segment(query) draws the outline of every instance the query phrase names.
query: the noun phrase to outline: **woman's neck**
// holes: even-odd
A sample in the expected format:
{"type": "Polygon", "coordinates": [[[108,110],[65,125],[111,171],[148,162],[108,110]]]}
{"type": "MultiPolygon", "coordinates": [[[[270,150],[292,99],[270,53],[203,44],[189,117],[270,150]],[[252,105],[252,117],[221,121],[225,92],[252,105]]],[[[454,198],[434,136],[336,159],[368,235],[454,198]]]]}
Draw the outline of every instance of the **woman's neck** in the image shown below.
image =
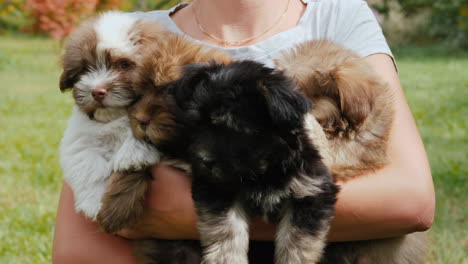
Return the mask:
{"type": "Polygon", "coordinates": [[[231,41],[236,41],[246,39],[263,33],[267,30],[271,28],[268,32],[243,44],[253,44],[269,37],[277,33],[293,27],[297,24],[305,8],[304,4],[298,0],[208,0],[194,0],[192,4],[176,13],[173,18],[176,23],[186,34],[203,41],[219,45],[220,43],[201,31],[200,28],[220,39],[231,41]]]}
{"type": "Polygon", "coordinates": [[[194,0],[193,7],[199,18],[199,22],[209,31],[221,37],[229,36],[245,38],[260,32],[274,24],[281,16],[287,8],[288,0],[273,0],[263,1],[241,0],[194,0]]]}

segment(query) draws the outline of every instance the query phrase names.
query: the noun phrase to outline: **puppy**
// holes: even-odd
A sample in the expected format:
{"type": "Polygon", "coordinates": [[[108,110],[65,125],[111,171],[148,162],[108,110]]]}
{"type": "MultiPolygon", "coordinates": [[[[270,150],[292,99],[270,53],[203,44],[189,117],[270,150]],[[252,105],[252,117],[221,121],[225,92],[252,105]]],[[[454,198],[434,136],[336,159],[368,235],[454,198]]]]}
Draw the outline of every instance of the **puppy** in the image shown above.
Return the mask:
{"type": "Polygon", "coordinates": [[[127,112],[128,108],[137,100],[145,86],[154,87],[175,80],[181,74],[180,69],[186,62],[182,60],[189,56],[179,56],[178,60],[171,57],[174,53],[190,54],[196,50],[192,56],[212,54],[211,58],[228,58],[223,54],[195,48],[187,41],[163,29],[160,25],[153,22],[136,19],[130,15],[117,12],[108,12],[86,22],[74,32],[67,43],[63,60],[63,72],[60,79],[60,91],[72,89],[76,105],[61,144],[61,162],[65,179],[74,192],[76,210],[97,221],[105,231],[112,233],[134,224],[143,211],[143,201],[150,176],[147,168],[159,161],[159,152],[153,145],[133,137],[127,112]]]}
{"type": "Polygon", "coordinates": [[[310,108],[310,101],[292,90],[292,84],[282,73],[252,61],[242,61],[224,65],[214,63],[188,66],[182,78],[174,84],[172,91],[177,109],[175,113],[176,123],[181,125],[171,142],[163,142],[165,153],[176,153],[180,159],[188,161],[192,169],[192,194],[197,210],[203,255],[202,264],[240,264],[247,263],[247,253],[249,241],[248,221],[251,216],[262,216],[266,221],[278,224],[275,254],[275,263],[317,263],[321,256],[330,222],[334,213],[334,206],[338,190],[318,151],[310,140],[304,119],[310,108]],[[181,144],[186,146],[183,153],[179,152],[181,144]],[[171,144],[175,149],[171,151],[171,144]]]}
{"type": "MultiPolygon", "coordinates": [[[[154,146],[133,138],[126,109],[135,101],[136,96],[134,87],[139,76],[138,68],[147,51],[146,47],[155,39],[163,29],[152,26],[150,31],[148,24],[121,13],[111,12],[87,21],[76,30],[67,42],[63,59],[63,72],[60,78],[60,91],[72,90],[75,106],[60,146],[60,159],[65,179],[73,191],[76,211],[83,213],[92,220],[96,220],[102,206],[101,200],[112,172],[117,177],[136,179],[149,177],[144,168],[159,161],[159,155],[154,146]]],[[[133,208],[125,212],[120,212],[119,221],[131,224],[136,219],[133,210],[141,210],[141,206],[137,203],[124,205],[133,208]]],[[[130,195],[145,190],[130,190],[130,195]]]]}
{"type": "Polygon", "coordinates": [[[303,43],[291,50],[284,53],[280,58],[275,61],[277,68],[284,70],[286,74],[294,79],[297,85],[296,89],[307,97],[315,104],[311,112],[323,129],[326,135],[328,146],[322,147],[329,149],[325,161],[337,181],[345,181],[369,171],[379,169],[390,162],[386,153],[394,112],[392,105],[392,95],[386,83],[382,81],[363,59],[353,52],[329,41],[322,40],[303,43]]]}
{"type": "MultiPolygon", "coordinates": [[[[331,171],[336,181],[345,181],[371,171],[376,170],[388,164],[389,160],[387,153],[388,143],[394,112],[392,105],[393,96],[386,83],[381,80],[365,61],[355,53],[329,41],[322,40],[303,43],[285,53],[275,61],[277,67],[284,70],[288,76],[294,79],[298,91],[308,97],[314,104],[308,124],[312,131],[310,135],[320,150],[324,158],[324,162],[331,171]]],[[[417,233],[398,238],[348,243],[339,243],[330,245],[327,251],[327,258],[323,263],[354,263],[358,259],[365,259],[368,263],[379,264],[399,264],[422,263],[425,249],[425,234],[417,233]]]]}

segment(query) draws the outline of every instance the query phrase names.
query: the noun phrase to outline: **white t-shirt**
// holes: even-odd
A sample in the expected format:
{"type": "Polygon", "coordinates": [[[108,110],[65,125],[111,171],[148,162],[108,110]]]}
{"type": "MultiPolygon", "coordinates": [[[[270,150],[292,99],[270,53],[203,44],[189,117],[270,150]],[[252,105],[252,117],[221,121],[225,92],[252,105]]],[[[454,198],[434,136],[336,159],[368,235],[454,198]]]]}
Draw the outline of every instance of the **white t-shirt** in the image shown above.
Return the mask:
{"type": "MultiPolygon", "coordinates": [[[[186,35],[187,38],[204,45],[221,49],[227,51],[235,59],[248,59],[258,61],[264,63],[269,66],[273,66],[272,59],[277,58],[282,51],[292,47],[296,44],[311,40],[327,39],[340,44],[364,57],[372,54],[381,53],[387,54],[394,58],[380,27],[372,11],[364,0],[302,0],[307,6],[303,15],[296,26],[286,31],[281,32],[267,39],[255,44],[247,46],[234,48],[224,48],[208,44],[192,38],[186,35]]],[[[179,34],[185,35],[172,20],[170,14],[181,7],[182,3],[168,10],[160,10],[148,12],[136,12],[132,14],[140,18],[152,20],[156,21],[162,24],[169,30],[179,34]]]]}

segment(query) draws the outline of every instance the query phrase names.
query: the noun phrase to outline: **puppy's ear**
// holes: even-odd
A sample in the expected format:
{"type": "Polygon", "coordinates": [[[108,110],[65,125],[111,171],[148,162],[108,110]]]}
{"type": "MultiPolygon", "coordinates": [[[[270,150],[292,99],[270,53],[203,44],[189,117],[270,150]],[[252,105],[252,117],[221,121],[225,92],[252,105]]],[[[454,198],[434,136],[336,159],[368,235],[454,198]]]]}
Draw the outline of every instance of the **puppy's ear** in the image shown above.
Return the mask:
{"type": "Polygon", "coordinates": [[[364,62],[348,61],[328,74],[324,74],[322,78],[322,83],[327,91],[336,95],[331,97],[339,100],[335,103],[340,106],[340,110],[342,114],[352,126],[359,126],[366,119],[373,107],[376,95],[374,87],[377,85],[381,85],[378,78],[364,62]]]}
{"type": "Polygon", "coordinates": [[[60,77],[59,85],[61,93],[62,92],[64,92],[69,89],[72,89],[75,84],[78,80],[79,74],[81,73],[81,69],[65,69],[62,73],[60,77]]]}
{"type": "Polygon", "coordinates": [[[276,71],[271,74],[270,78],[259,82],[258,87],[264,94],[267,101],[267,105],[271,117],[274,123],[279,126],[285,126],[289,128],[298,126],[302,124],[303,116],[310,111],[312,105],[310,101],[305,97],[294,91],[293,90],[293,84],[281,71],[276,71]]]}
{"type": "Polygon", "coordinates": [[[195,91],[197,86],[205,79],[208,78],[208,71],[209,65],[205,64],[191,64],[183,68],[183,74],[181,78],[174,83],[172,87],[174,98],[176,103],[179,107],[184,108],[187,102],[191,100],[195,91]]]}
{"type": "Polygon", "coordinates": [[[96,21],[98,17],[84,21],[71,35],[65,46],[65,52],[62,58],[63,71],[60,78],[59,87],[62,92],[72,88],[79,79],[79,75],[85,71],[87,67],[87,62],[96,61],[96,50],[98,39],[94,27],[96,21]]]}

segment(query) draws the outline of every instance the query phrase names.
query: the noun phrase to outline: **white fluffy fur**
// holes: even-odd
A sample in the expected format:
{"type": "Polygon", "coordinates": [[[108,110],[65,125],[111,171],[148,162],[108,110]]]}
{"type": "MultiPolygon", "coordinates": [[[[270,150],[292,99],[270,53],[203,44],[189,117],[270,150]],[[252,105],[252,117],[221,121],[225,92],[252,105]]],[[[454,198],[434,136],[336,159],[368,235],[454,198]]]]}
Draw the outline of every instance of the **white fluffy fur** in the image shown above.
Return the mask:
{"type": "Polygon", "coordinates": [[[63,171],[65,179],[74,192],[75,207],[78,212],[82,212],[88,217],[94,220],[101,207],[101,199],[104,193],[108,179],[112,172],[121,170],[132,169],[136,169],[154,164],[159,161],[159,156],[157,150],[152,146],[133,138],[131,131],[128,117],[124,115],[112,121],[105,123],[92,120],[75,106],[60,146],[60,161],[63,171]]]}
{"type": "Polygon", "coordinates": [[[331,152],[327,137],[321,126],[313,115],[309,113],[305,117],[304,122],[304,126],[306,130],[311,141],[316,148],[320,150],[322,160],[329,169],[334,164],[333,155],[331,155],[331,152]]]}
{"type": "MultiPolygon", "coordinates": [[[[75,85],[75,91],[79,96],[77,100],[80,100],[80,104],[91,104],[96,101],[94,101],[91,91],[99,86],[103,86],[114,81],[118,77],[116,72],[106,69],[105,63],[98,64],[100,68],[98,69],[93,69],[86,73],[81,76],[79,80],[75,85]]],[[[124,106],[129,104],[129,100],[117,100],[116,95],[111,93],[105,97],[102,103],[106,105],[110,104],[108,102],[110,99],[113,103],[113,106],[117,106],[117,102],[124,106]]]]}
{"type": "Polygon", "coordinates": [[[276,234],[275,243],[275,264],[282,264],[286,263],[290,264],[303,263],[318,263],[321,257],[329,228],[329,222],[321,222],[321,226],[318,232],[314,235],[308,234],[292,225],[293,217],[291,208],[287,208],[278,226],[278,230],[276,234]]]}
{"type": "Polygon", "coordinates": [[[116,12],[107,12],[101,15],[99,19],[96,24],[95,28],[97,35],[99,43],[97,49],[114,49],[127,54],[132,53],[135,46],[131,40],[133,34],[131,30],[138,18],[136,18],[124,13],[115,11],[116,12]]]}
{"type": "Polygon", "coordinates": [[[201,264],[247,264],[248,260],[247,256],[249,240],[249,231],[248,220],[245,212],[242,207],[236,204],[225,214],[214,216],[207,213],[206,215],[202,214],[200,221],[198,223],[202,243],[205,248],[203,259],[201,264]]]}

